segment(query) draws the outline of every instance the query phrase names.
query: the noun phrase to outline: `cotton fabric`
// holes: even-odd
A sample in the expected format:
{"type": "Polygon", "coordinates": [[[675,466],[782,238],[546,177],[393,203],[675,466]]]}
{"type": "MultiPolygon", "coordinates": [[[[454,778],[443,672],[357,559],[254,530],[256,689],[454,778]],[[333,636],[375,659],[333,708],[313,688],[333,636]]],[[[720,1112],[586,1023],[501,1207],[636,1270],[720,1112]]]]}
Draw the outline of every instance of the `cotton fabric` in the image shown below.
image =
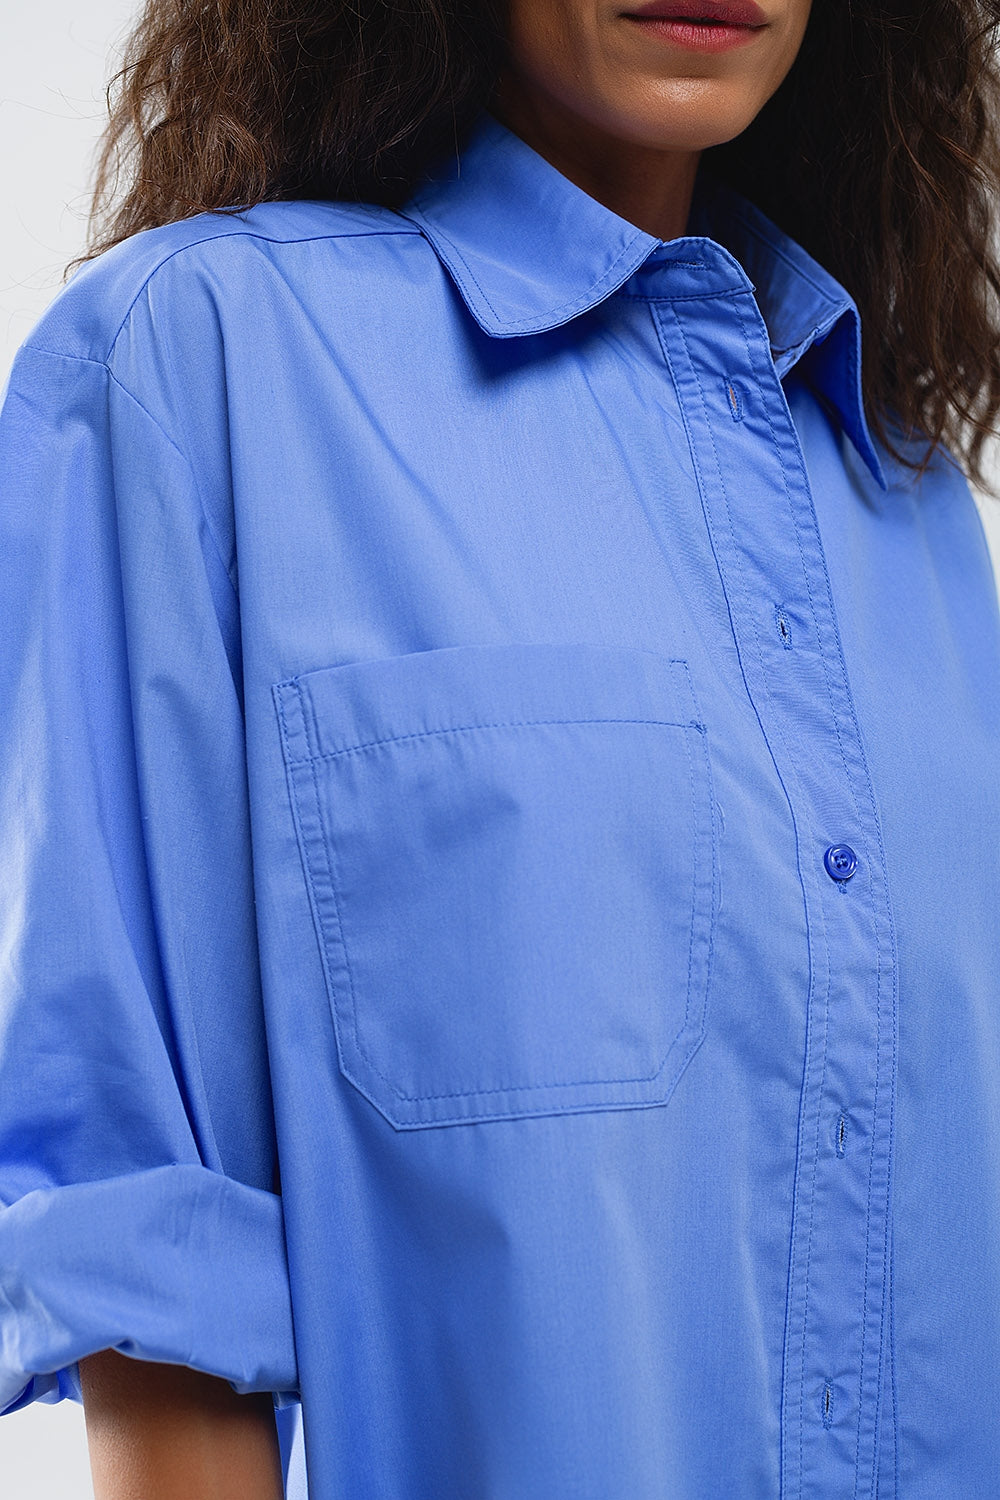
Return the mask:
{"type": "Polygon", "coordinates": [[[1000,614],[983,530],[966,479],[944,453],[919,477],[874,441],[861,399],[859,312],[845,289],[750,204],[701,174],[687,235],[664,243],[600,206],[486,112],[455,159],[440,163],[402,210],[304,200],[198,217],[136,235],[75,275],[18,353],[0,418],[0,798],[0,1410],[80,1395],[78,1359],[101,1348],[197,1368],[274,1397],[288,1494],[322,1500],[959,1500],[995,1493],[1000,1460],[1000,614]]]}

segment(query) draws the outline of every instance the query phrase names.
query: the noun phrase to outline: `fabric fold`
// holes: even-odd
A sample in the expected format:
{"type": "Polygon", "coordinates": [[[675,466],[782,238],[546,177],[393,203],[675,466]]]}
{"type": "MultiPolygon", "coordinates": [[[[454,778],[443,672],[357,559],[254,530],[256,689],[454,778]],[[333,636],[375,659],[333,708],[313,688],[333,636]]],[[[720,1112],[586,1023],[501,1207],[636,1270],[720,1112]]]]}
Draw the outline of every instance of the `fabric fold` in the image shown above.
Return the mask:
{"type": "Polygon", "coordinates": [[[117,1177],[31,1191],[0,1212],[0,1416],[32,1401],[79,1397],[78,1359],[110,1346],[137,1359],[182,1364],[228,1380],[237,1392],[273,1391],[284,1405],[297,1398],[297,1375],[280,1197],[195,1164],[170,1164],[117,1177]]]}

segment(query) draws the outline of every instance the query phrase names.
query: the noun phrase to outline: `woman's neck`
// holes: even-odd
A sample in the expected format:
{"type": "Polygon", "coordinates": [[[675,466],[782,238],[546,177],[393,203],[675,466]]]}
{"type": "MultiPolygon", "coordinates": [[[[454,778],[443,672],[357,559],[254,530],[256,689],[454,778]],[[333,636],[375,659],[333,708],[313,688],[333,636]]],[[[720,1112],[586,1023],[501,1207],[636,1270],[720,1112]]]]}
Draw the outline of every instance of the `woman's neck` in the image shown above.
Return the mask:
{"type": "Polygon", "coordinates": [[[622,218],[660,239],[670,240],[686,233],[700,153],[696,151],[672,151],[656,149],[613,136],[546,96],[527,90],[511,72],[504,72],[489,105],[492,113],[571,181],[622,218]]]}

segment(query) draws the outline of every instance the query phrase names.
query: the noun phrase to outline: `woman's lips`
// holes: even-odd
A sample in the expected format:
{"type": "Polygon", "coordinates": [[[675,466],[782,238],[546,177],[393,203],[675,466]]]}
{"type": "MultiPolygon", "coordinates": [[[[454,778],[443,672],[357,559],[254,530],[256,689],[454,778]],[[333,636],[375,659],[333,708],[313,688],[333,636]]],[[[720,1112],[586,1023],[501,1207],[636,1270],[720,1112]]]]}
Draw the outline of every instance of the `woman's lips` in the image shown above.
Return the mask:
{"type": "Polygon", "coordinates": [[[653,2],[622,13],[625,18],[648,34],[678,47],[705,52],[720,52],[749,43],[767,26],[767,17],[754,0],[651,0],[653,2]]]}
{"type": "Polygon", "coordinates": [[[631,18],[700,22],[733,26],[758,27],[767,24],[767,17],[761,7],[752,0],[648,0],[648,3],[631,7],[627,13],[631,18]]]}

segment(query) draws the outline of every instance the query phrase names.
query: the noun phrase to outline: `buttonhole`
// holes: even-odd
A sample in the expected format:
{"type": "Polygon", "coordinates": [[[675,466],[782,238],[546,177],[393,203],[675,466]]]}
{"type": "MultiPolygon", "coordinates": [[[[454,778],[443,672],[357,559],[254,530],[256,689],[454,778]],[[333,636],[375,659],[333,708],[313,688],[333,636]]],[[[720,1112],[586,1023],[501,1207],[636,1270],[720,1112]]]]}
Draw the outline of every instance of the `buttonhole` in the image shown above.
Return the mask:
{"type": "Polygon", "coordinates": [[[777,603],[774,610],[775,623],[781,642],[786,649],[792,649],[792,637],[789,622],[783,605],[777,603]]]}
{"type": "Polygon", "coordinates": [[[839,1156],[844,1156],[846,1148],[846,1115],[842,1112],[839,1117],[837,1126],[836,1147],[836,1151],[839,1156]]]}
{"type": "Polygon", "coordinates": [[[726,380],[726,394],[734,422],[739,422],[743,420],[743,395],[739,384],[730,378],[726,380]]]}
{"type": "Polygon", "coordinates": [[[824,1387],[822,1402],[822,1418],[824,1426],[828,1428],[832,1422],[832,1385],[828,1379],[824,1387]]]}

